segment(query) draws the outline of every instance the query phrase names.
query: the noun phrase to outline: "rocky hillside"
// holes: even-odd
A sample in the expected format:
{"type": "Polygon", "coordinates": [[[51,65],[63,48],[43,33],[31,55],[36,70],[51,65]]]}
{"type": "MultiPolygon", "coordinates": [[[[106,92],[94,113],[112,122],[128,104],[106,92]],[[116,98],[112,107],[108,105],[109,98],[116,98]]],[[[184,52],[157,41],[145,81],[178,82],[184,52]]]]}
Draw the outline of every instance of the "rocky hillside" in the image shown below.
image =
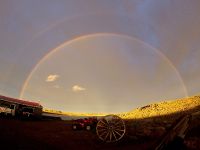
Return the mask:
{"type": "Polygon", "coordinates": [[[139,108],[136,109],[127,113],[119,114],[119,116],[123,118],[126,122],[127,136],[135,141],[143,141],[154,140],[156,141],[154,146],[158,144],[161,138],[162,139],[165,134],[170,133],[173,127],[177,124],[181,117],[182,117],[187,114],[192,114],[189,122],[189,126],[184,141],[185,144],[188,149],[193,149],[195,150],[200,148],[199,143],[200,142],[199,138],[200,132],[199,134],[200,120],[200,96],[195,96],[186,98],[167,101],[165,101],[158,103],[147,105],[143,107],[139,108]]]}
{"type": "Polygon", "coordinates": [[[200,110],[200,96],[194,96],[192,97],[191,97],[180,99],[165,101],[158,103],[147,105],[143,107],[139,108],[136,109],[127,113],[120,114],[119,116],[120,116],[125,119],[141,119],[153,117],[159,116],[163,116],[170,115],[176,113],[183,113],[185,112],[190,113],[200,110]]]}

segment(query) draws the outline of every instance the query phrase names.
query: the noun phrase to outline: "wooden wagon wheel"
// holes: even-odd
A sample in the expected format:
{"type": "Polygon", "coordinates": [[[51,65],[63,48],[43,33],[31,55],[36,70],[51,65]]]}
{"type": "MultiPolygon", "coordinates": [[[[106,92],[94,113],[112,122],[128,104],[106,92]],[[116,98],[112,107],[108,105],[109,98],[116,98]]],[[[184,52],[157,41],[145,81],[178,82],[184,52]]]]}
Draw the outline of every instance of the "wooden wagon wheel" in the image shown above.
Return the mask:
{"type": "Polygon", "coordinates": [[[96,132],[99,138],[100,139],[105,142],[115,142],[121,140],[124,135],[126,130],[124,121],[119,117],[115,115],[109,115],[107,116],[106,116],[99,120],[99,122],[97,124],[96,128],[96,132]]]}

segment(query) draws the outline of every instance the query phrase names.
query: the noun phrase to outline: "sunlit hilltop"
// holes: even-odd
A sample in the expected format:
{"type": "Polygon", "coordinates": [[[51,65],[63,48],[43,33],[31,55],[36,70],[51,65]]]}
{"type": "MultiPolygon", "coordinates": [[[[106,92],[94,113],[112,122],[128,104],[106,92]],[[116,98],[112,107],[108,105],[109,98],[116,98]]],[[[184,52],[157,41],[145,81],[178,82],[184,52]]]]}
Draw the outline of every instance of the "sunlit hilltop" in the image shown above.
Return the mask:
{"type": "Polygon", "coordinates": [[[44,113],[55,114],[60,115],[75,116],[104,116],[108,114],[109,113],[94,113],[80,112],[66,112],[52,109],[44,108],[43,111],[44,113]]]}
{"type": "Polygon", "coordinates": [[[192,96],[194,97],[183,98],[181,99],[169,100],[158,103],[150,104],[133,110],[127,113],[118,114],[123,118],[126,119],[139,119],[155,117],[169,115],[176,113],[191,112],[191,113],[196,111],[200,110],[200,96],[192,96]]]}

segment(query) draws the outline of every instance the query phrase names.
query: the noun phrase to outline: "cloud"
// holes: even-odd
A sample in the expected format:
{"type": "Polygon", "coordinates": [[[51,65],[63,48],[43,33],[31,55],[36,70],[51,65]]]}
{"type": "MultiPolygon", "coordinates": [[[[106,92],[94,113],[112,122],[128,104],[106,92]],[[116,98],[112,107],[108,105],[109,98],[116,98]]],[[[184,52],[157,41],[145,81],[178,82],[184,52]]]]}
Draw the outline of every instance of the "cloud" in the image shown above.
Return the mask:
{"type": "Polygon", "coordinates": [[[60,76],[58,75],[54,74],[56,75],[50,75],[46,78],[46,82],[52,82],[56,80],[58,80],[56,79],[60,76]]]}
{"type": "Polygon", "coordinates": [[[72,91],[77,92],[81,91],[85,91],[86,89],[85,88],[78,85],[74,85],[72,88],[72,91]]]}
{"type": "Polygon", "coordinates": [[[52,86],[57,89],[60,88],[60,87],[61,86],[57,85],[52,86]]]}

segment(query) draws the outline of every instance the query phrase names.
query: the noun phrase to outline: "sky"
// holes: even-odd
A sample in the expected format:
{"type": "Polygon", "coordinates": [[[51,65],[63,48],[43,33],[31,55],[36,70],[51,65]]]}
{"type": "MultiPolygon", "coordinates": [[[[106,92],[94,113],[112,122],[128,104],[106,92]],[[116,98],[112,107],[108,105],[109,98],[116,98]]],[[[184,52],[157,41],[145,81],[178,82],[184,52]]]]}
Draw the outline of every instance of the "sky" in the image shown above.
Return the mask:
{"type": "Polygon", "coordinates": [[[128,111],[141,106],[156,102],[196,95],[200,95],[200,27],[200,0],[167,0],[163,1],[159,0],[115,0],[111,1],[105,0],[32,0],[0,0],[0,94],[3,95],[37,102],[41,103],[45,108],[60,110],[68,112],[103,112],[112,113],[128,111]]]}

